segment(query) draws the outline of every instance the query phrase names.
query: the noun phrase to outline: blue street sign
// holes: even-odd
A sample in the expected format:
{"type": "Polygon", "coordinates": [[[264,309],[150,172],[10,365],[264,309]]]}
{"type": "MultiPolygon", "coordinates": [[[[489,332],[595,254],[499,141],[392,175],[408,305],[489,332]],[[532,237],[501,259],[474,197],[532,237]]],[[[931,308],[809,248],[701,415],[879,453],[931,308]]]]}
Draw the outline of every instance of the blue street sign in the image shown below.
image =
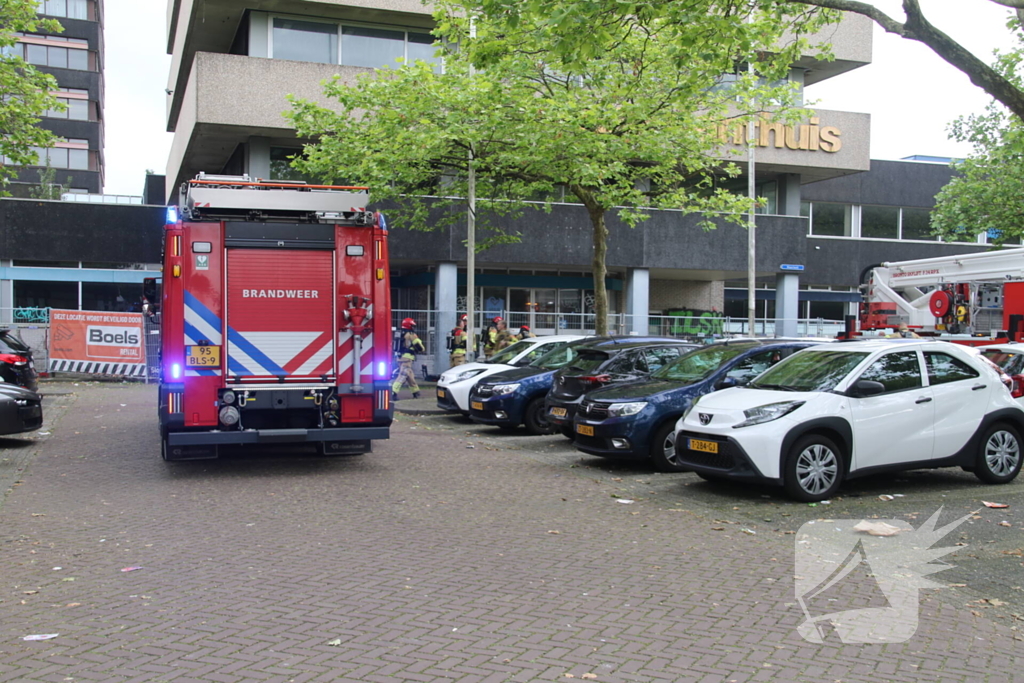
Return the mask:
{"type": "Polygon", "coordinates": [[[790,264],[781,264],[780,269],[784,271],[804,271],[805,268],[804,265],[790,264]]]}

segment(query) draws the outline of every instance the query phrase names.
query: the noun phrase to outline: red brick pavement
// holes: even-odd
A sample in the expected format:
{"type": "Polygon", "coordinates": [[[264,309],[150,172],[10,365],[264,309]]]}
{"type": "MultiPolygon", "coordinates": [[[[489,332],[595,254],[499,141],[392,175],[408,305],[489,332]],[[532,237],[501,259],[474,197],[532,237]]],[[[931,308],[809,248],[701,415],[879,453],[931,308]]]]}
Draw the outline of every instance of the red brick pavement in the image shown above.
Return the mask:
{"type": "Polygon", "coordinates": [[[737,530],[712,531],[710,521],[692,513],[667,510],[653,500],[618,505],[607,484],[509,452],[466,447],[465,437],[413,429],[408,418],[372,454],[350,459],[325,459],[295,452],[169,464],[159,460],[152,386],[97,386],[84,388],[0,509],[0,681],[216,682],[456,681],[467,682],[595,680],[601,682],[668,681],[1008,681],[1021,676],[1024,653],[1010,628],[924,595],[919,633],[907,643],[884,645],[809,644],[795,630],[803,616],[793,597],[792,536],[746,535],[737,530]],[[23,642],[23,635],[60,632],[54,641],[23,642]]]}

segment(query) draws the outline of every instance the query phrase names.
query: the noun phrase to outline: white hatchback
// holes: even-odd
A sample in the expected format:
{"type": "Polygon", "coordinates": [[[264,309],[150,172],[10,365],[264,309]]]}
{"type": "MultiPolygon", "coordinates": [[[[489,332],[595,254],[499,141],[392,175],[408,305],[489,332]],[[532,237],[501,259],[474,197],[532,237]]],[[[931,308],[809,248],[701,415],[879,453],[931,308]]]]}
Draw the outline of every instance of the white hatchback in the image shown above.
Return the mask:
{"type": "Polygon", "coordinates": [[[995,484],[1011,482],[1021,469],[1024,427],[1024,410],[1012,397],[995,370],[975,353],[953,343],[906,339],[844,342],[806,348],[777,364],[744,386],[718,391],[701,397],[677,423],[676,445],[678,461],[706,479],[736,479],[781,484],[793,498],[817,502],[833,496],[845,479],[884,471],[959,466],[985,482],[995,484]]]}
{"type": "Polygon", "coordinates": [[[437,406],[446,410],[469,414],[469,394],[472,387],[483,378],[512,368],[525,366],[556,348],[554,344],[564,345],[577,340],[586,338],[586,335],[554,335],[524,339],[517,342],[504,349],[488,360],[456,366],[442,373],[437,381],[436,390],[437,406]]]}

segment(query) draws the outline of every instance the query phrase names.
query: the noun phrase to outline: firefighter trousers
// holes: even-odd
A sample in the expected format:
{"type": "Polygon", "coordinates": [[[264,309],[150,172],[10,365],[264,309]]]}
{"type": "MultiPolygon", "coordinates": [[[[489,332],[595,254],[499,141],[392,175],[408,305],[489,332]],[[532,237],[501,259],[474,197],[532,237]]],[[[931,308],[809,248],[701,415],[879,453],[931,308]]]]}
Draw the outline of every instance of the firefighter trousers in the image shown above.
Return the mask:
{"type": "Polygon", "coordinates": [[[395,394],[400,390],[403,385],[407,386],[415,393],[419,393],[419,388],[411,362],[401,362],[399,368],[398,374],[392,385],[392,390],[395,394]]]}

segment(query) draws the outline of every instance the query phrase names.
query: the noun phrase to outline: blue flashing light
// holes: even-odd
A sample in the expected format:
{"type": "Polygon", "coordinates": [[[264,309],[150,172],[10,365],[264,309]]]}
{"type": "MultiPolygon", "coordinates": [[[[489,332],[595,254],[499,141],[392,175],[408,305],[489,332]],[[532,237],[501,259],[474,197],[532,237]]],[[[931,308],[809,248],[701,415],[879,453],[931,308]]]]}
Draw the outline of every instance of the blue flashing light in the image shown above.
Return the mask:
{"type": "Polygon", "coordinates": [[[383,377],[387,377],[387,366],[386,362],[382,361],[378,363],[378,376],[383,377]]]}
{"type": "Polygon", "coordinates": [[[166,224],[176,224],[178,221],[178,214],[176,206],[168,206],[166,210],[166,224]]]}
{"type": "Polygon", "coordinates": [[[379,219],[380,229],[387,231],[387,222],[385,217],[383,213],[378,213],[379,219]]]}
{"type": "Polygon", "coordinates": [[[171,375],[173,379],[181,379],[181,365],[177,363],[173,363],[171,367],[171,375]]]}

